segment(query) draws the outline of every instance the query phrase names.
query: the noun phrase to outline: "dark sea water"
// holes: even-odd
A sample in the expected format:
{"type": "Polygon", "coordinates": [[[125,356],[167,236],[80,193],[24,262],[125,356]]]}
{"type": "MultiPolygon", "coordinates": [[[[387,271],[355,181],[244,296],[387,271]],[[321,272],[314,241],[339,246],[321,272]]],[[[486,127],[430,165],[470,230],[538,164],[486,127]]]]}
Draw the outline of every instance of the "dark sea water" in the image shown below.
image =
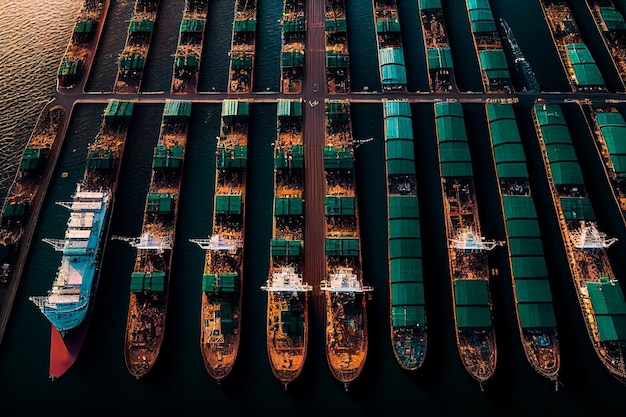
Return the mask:
{"type": "MultiPolygon", "coordinates": [[[[332,377],[325,358],[323,324],[313,315],[308,357],[302,375],[285,391],[271,373],[265,347],[265,293],[258,288],[267,280],[272,208],[272,142],[275,136],[275,103],[251,105],[241,350],[232,374],[218,386],[204,369],[199,348],[200,286],[204,253],[188,239],[207,236],[211,228],[215,140],[219,126],[220,104],[197,104],[193,106],[186,156],[165,338],[161,354],[154,368],[142,380],[134,380],[124,365],[123,342],[134,250],[122,241],[109,241],[88,337],[76,364],[56,382],[48,379],[49,324],[27,297],[47,293],[61,257],[40,240],[45,237],[62,238],[67,211],[53,202],[68,200],[81,177],[87,144],[96,135],[105,104],[77,104],[38,225],[11,318],[0,351],[0,415],[14,416],[49,415],[133,415],[138,416],[215,415],[434,416],[521,416],[551,414],[574,416],[623,415],[626,387],[604,370],[589,341],[569,275],[555,215],[553,211],[530,113],[533,97],[524,95],[515,109],[528,159],[546,249],[562,355],[560,390],[534,372],[525,359],[518,335],[510,278],[505,271],[506,251],[500,247],[491,254],[491,262],[504,272],[491,285],[499,357],[496,373],[483,392],[461,365],[455,342],[440,185],[432,103],[412,104],[423,244],[428,325],[428,350],[424,366],[413,374],[402,370],[394,359],[390,340],[382,106],[378,104],[352,104],[354,137],[375,139],[357,148],[356,160],[363,257],[364,280],[376,288],[368,307],[370,346],[365,368],[348,392],[332,377]]],[[[42,2],[0,0],[0,79],[7,88],[0,90],[0,160],[4,172],[13,172],[43,102],[53,97],[55,73],[80,2],[55,0],[42,2]],[[24,53],[21,39],[32,34],[32,26],[23,23],[35,15],[44,29],[30,43],[33,53],[24,53]]],[[[157,139],[163,104],[136,105],[127,141],[111,228],[112,235],[136,236],[140,233],[145,194],[149,182],[152,151],[157,139]]],[[[544,91],[569,90],[537,1],[491,0],[495,16],[508,20],[544,91]]],[[[589,131],[576,105],[563,106],[579,155],[593,155],[581,160],[602,229],[620,239],[608,252],[624,288],[626,232],[601,175],[589,131]]],[[[484,235],[501,240],[504,236],[483,105],[465,104],[464,109],[473,159],[484,235]]],[[[347,0],[353,90],[380,90],[371,4],[369,0],[347,0]]],[[[226,91],[233,1],[211,0],[199,87],[200,91],[226,91]]],[[[163,0],[142,87],[147,92],[168,91],[183,0],[163,0]]],[[[259,24],[254,91],[278,91],[281,1],[259,0],[259,24]]],[[[133,2],[114,0],[87,91],[111,91],[115,80],[116,58],[123,48],[133,2]]],[[[446,0],[444,6],[459,86],[464,91],[480,91],[481,85],[463,0],[446,0]]],[[[427,83],[416,0],[398,0],[411,91],[426,91],[427,83]]],[[[582,1],[574,8],[611,91],[617,89],[618,81],[582,1]]]]}

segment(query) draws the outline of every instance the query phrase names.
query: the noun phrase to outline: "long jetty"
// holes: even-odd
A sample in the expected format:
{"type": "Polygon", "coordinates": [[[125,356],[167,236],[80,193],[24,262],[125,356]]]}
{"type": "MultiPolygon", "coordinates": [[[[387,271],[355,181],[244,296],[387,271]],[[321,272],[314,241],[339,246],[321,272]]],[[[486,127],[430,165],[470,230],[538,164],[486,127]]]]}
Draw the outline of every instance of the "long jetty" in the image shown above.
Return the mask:
{"type": "MultiPolygon", "coordinates": [[[[324,100],[327,96],[325,73],[325,34],[324,29],[325,1],[307,1],[306,17],[305,62],[306,69],[301,97],[305,103],[304,120],[305,175],[305,199],[307,206],[305,245],[306,271],[307,281],[314,286],[313,303],[315,314],[323,317],[323,307],[318,284],[324,275],[324,202],[322,149],[324,145],[324,100]]],[[[103,0],[102,22],[98,26],[94,50],[85,63],[85,72],[80,82],[72,88],[58,90],[50,105],[61,105],[65,110],[65,119],[58,133],[38,197],[33,203],[32,210],[18,249],[19,253],[6,289],[0,290],[0,344],[3,337],[10,315],[48,184],[56,164],[74,106],[84,104],[105,104],[109,99],[131,100],[140,104],[161,104],[170,99],[183,99],[195,103],[217,104],[226,99],[246,100],[252,103],[273,103],[280,99],[293,99],[295,95],[269,91],[232,94],[228,92],[191,92],[183,94],[168,91],[127,93],[105,92],[85,92],[85,86],[90,76],[93,62],[99,46],[103,28],[108,15],[110,0],[103,0]]],[[[500,93],[464,92],[455,91],[442,94],[426,92],[384,92],[381,87],[379,90],[355,91],[331,94],[334,100],[346,100],[351,103],[366,104],[381,104],[384,99],[401,99],[413,103],[434,103],[439,101],[454,100],[463,103],[514,103],[524,98],[529,100],[540,97],[547,103],[563,103],[594,100],[610,103],[626,103],[626,96],[606,91],[591,94],[583,92],[500,93]]]]}

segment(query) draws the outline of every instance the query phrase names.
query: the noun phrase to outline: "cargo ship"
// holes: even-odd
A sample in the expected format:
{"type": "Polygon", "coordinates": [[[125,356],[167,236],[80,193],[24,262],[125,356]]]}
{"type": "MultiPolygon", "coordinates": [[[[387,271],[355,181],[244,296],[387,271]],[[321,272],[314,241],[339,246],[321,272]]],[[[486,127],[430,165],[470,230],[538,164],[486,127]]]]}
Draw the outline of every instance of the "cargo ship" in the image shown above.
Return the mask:
{"type": "Polygon", "coordinates": [[[606,90],[604,80],[597,65],[587,46],[582,39],[578,27],[568,6],[564,0],[539,0],[540,4],[549,28],[564,70],[572,90],[576,92],[590,92],[606,90]]]}
{"type": "Polygon", "coordinates": [[[252,91],[256,33],[257,21],[257,9],[256,0],[237,0],[235,3],[235,10],[232,34],[229,65],[229,78],[228,91],[231,93],[248,93],[252,91]]]}
{"type": "Polygon", "coordinates": [[[592,123],[594,130],[596,142],[595,142],[600,158],[604,164],[607,176],[613,192],[616,203],[620,210],[624,222],[626,225],[626,123],[623,116],[617,109],[610,107],[594,110],[588,109],[588,114],[592,113],[592,123]]]}
{"type": "Polygon", "coordinates": [[[325,0],[325,37],[326,59],[326,71],[327,87],[329,94],[350,92],[349,48],[348,47],[347,28],[346,7],[345,0],[325,0]]]}
{"type": "Polygon", "coordinates": [[[145,375],[153,366],[158,357],[163,340],[168,302],[168,296],[171,278],[171,268],[181,183],[189,118],[191,113],[191,101],[167,100],[165,102],[157,145],[154,149],[150,182],[145,201],[141,235],[135,238],[119,238],[126,241],[137,251],[130,279],[130,292],[124,344],[124,355],[127,368],[131,374],[138,379],[145,375]]]}
{"type": "MultiPolygon", "coordinates": [[[[61,105],[50,105],[42,110],[35,127],[24,150],[14,179],[3,202],[0,226],[0,244],[8,248],[10,252],[14,255],[21,239],[34,201],[40,194],[40,187],[48,160],[51,154],[54,143],[63,127],[65,116],[65,111],[61,105]]],[[[2,267],[2,280],[6,280],[13,266],[11,263],[2,267]]]]}
{"type": "Polygon", "coordinates": [[[441,0],[419,0],[418,4],[427,64],[430,89],[431,93],[443,93],[455,90],[456,86],[453,69],[453,61],[447,33],[446,25],[441,0]]]}
{"type": "Polygon", "coordinates": [[[535,371],[555,384],[555,389],[558,389],[558,376],[560,368],[560,353],[553,302],[544,250],[537,213],[530,184],[525,152],[515,118],[513,105],[506,103],[486,103],[486,110],[492,149],[503,215],[508,252],[509,264],[507,268],[511,274],[518,328],[525,356],[535,371]]]}
{"type": "Polygon", "coordinates": [[[611,0],[587,0],[587,5],[591,14],[594,18],[597,27],[600,33],[622,83],[622,90],[626,89],[626,22],[623,15],[617,10],[611,0]]]}
{"type": "Polygon", "coordinates": [[[108,236],[109,224],[128,125],[133,109],[133,103],[110,100],[105,110],[100,129],[95,139],[88,147],[83,179],[78,183],[71,201],[56,203],[70,210],[70,214],[63,239],[42,239],[62,254],[59,267],[51,288],[45,296],[34,296],[28,297],[41,311],[51,324],[51,336],[49,374],[51,380],[60,377],[73,365],[80,351],[85,339],[100,276],[103,256],[108,236]]]}
{"type": "Polygon", "coordinates": [[[484,91],[487,93],[513,93],[513,88],[511,77],[502,44],[502,40],[497,28],[489,2],[489,0],[465,0],[474,46],[480,69],[484,91]]]}
{"type": "Polygon", "coordinates": [[[408,101],[383,101],[387,195],[388,255],[390,306],[390,321],[392,348],[397,362],[405,370],[416,370],[424,363],[427,347],[427,327],[425,307],[423,259],[421,248],[420,216],[416,186],[415,163],[415,155],[411,108],[408,101]]]}
{"type": "Polygon", "coordinates": [[[373,0],[374,21],[377,43],[379,71],[382,86],[382,90],[386,92],[390,91],[407,92],[407,80],[406,67],[403,49],[401,30],[396,0],[373,0]]]}
{"type": "Polygon", "coordinates": [[[533,117],[555,210],[559,223],[572,280],[577,293],[577,297],[590,340],[599,358],[612,375],[622,382],[626,384],[626,368],[624,358],[626,335],[624,327],[619,325],[626,320],[626,301],[608,258],[607,250],[616,240],[599,230],[594,210],[588,196],[583,176],[561,108],[558,104],[551,104],[536,102],[533,107],[533,117]]]}
{"type": "Polygon", "coordinates": [[[272,372],[285,388],[300,375],[306,359],[309,334],[309,299],[312,286],[305,283],[303,275],[304,269],[304,203],[303,198],[304,168],[302,118],[302,100],[279,100],[277,104],[277,138],[274,144],[274,189],[273,234],[270,244],[270,268],[267,283],[260,288],[267,291],[266,335],[268,356],[272,372]]]}
{"type": "Polygon", "coordinates": [[[206,251],[202,279],[202,290],[200,328],[200,344],[203,361],[207,372],[219,383],[232,371],[239,350],[242,303],[244,224],[244,206],[246,186],[249,102],[227,99],[222,102],[220,134],[217,138],[216,157],[216,172],[212,230],[209,238],[190,240],[206,251]]]}
{"type": "Polygon", "coordinates": [[[159,0],[136,0],[134,7],[133,15],[128,26],[126,42],[125,46],[118,58],[118,66],[114,88],[114,93],[137,93],[139,91],[152,37],[153,32],[159,6],[159,0]]]}
{"type": "Polygon", "coordinates": [[[521,90],[524,92],[540,92],[540,87],[536,79],[535,73],[520,48],[512,30],[506,21],[501,18],[500,22],[504,35],[505,44],[507,45],[513,60],[517,74],[522,86],[521,90]]]}
{"type": "Polygon", "coordinates": [[[305,61],[304,63],[306,28],[305,13],[306,6],[305,2],[300,0],[284,0],[283,15],[281,20],[282,32],[282,44],[280,60],[281,80],[281,92],[285,94],[300,94],[302,91],[305,61]]]}
{"type": "Polygon", "coordinates": [[[325,301],[326,355],[332,375],[348,389],[348,385],[359,376],[365,363],[368,347],[368,328],[366,310],[367,299],[373,288],[363,284],[357,199],[354,171],[354,142],[352,136],[349,102],[345,101],[334,101],[328,100],[325,105],[326,117],[326,143],[323,150],[323,157],[326,182],[325,211],[325,244],[326,266],[325,276],[319,285],[325,301]]]}
{"type": "Polygon", "coordinates": [[[94,43],[96,40],[98,29],[102,23],[104,15],[104,7],[103,3],[96,0],[84,0],[84,3],[75,22],[71,37],[59,66],[57,73],[57,90],[68,89],[72,88],[83,79],[88,62],[94,50],[94,43]]]}
{"type": "Polygon", "coordinates": [[[495,334],[492,317],[492,306],[490,292],[490,271],[488,259],[488,253],[501,243],[493,240],[486,240],[481,231],[473,177],[473,171],[462,106],[459,102],[446,101],[434,103],[439,161],[448,245],[449,271],[451,280],[456,340],[461,359],[466,370],[481,386],[492,377],[495,370],[497,355],[495,334]]]}
{"type": "Polygon", "coordinates": [[[203,44],[208,8],[208,0],[186,0],[180,27],[177,48],[174,58],[172,83],[171,88],[171,93],[196,93],[197,87],[203,44]]]}

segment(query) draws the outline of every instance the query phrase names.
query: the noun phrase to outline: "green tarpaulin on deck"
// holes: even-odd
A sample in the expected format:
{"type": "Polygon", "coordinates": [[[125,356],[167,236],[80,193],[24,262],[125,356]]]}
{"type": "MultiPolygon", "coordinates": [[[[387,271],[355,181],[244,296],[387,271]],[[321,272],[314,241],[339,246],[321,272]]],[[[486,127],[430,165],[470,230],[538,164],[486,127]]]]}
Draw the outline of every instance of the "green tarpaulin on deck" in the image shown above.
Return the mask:
{"type": "Polygon", "coordinates": [[[222,110],[221,115],[222,117],[229,116],[249,116],[249,103],[246,101],[241,101],[234,99],[225,99],[222,103],[222,110]]]}
{"type": "Polygon", "coordinates": [[[22,172],[39,170],[43,166],[45,159],[49,156],[50,150],[46,148],[33,148],[29,147],[24,150],[22,158],[20,162],[20,171],[22,172]]]}
{"type": "Polygon", "coordinates": [[[606,278],[602,278],[601,282],[586,282],[587,286],[594,311],[595,311],[601,341],[612,341],[617,340],[626,341],[626,302],[619,283],[610,281],[606,278]]]}
{"type": "Polygon", "coordinates": [[[304,32],[305,30],[305,23],[304,19],[300,19],[295,21],[293,20],[283,20],[283,22],[282,31],[286,33],[295,32],[304,32]]]}
{"type": "Polygon", "coordinates": [[[107,106],[105,110],[104,115],[107,120],[121,117],[123,118],[127,118],[131,116],[134,107],[134,103],[129,101],[109,100],[107,106]]]}
{"type": "Polygon", "coordinates": [[[449,69],[453,68],[453,63],[452,58],[451,51],[449,47],[431,47],[427,49],[427,56],[428,66],[429,70],[442,69],[449,69]]]}
{"type": "Polygon", "coordinates": [[[595,117],[607,147],[614,170],[620,177],[626,175],[626,124],[622,115],[615,110],[610,112],[596,112],[595,117]]]}
{"type": "Polygon", "coordinates": [[[396,196],[392,195],[388,197],[388,217],[391,219],[409,219],[413,218],[415,219],[419,218],[419,210],[417,196],[396,196]]]}
{"type": "Polygon", "coordinates": [[[388,221],[389,233],[389,239],[414,239],[419,237],[421,232],[420,229],[420,223],[415,219],[391,219],[388,221]]]}
{"type": "Polygon", "coordinates": [[[423,269],[422,260],[419,258],[390,258],[390,280],[392,283],[401,282],[423,282],[423,269]]]}
{"type": "Polygon", "coordinates": [[[89,20],[85,21],[77,22],[74,27],[74,33],[89,33],[93,32],[95,28],[94,26],[94,22],[93,22],[89,20]]]}
{"type": "Polygon", "coordinates": [[[171,193],[149,193],[147,197],[147,211],[151,213],[155,213],[162,214],[170,213],[174,210],[175,198],[175,194],[171,193]]]}
{"type": "Polygon", "coordinates": [[[178,116],[185,117],[189,117],[191,113],[191,101],[171,100],[166,100],[163,115],[165,117],[173,117],[178,116]]]}
{"type": "Polygon", "coordinates": [[[543,279],[548,279],[548,269],[546,266],[546,260],[543,253],[536,256],[516,256],[516,254],[511,254],[511,268],[513,271],[513,277],[516,281],[530,279],[540,280],[543,279]]]}
{"type": "Polygon", "coordinates": [[[578,162],[554,162],[550,161],[550,168],[553,180],[556,185],[581,185],[585,183],[578,162]]]}
{"type": "MultiPolygon", "coordinates": [[[[411,161],[414,165],[414,144],[413,139],[404,140],[398,139],[394,139],[390,140],[387,140],[385,144],[386,154],[386,160],[406,160],[411,161]]],[[[414,172],[412,169],[412,173],[414,172]]]]}
{"type": "Polygon", "coordinates": [[[270,243],[271,256],[280,256],[297,257],[302,256],[303,246],[303,241],[298,240],[272,239],[270,243]]]}
{"type": "Polygon", "coordinates": [[[481,68],[487,72],[488,79],[508,79],[510,76],[504,52],[501,48],[496,50],[485,50],[479,51],[479,57],[481,68]]]}
{"type": "Polygon", "coordinates": [[[233,51],[231,54],[231,69],[238,70],[244,68],[251,68],[253,64],[253,60],[254,56],[252,53],[238,52],[233,51]]]}
{"type": "Polygon", "coordinates": [[[82,62],[79,58],[70,59],[64,58],[59,68],[58,74],[61,76],[72,76],[77,75],[80,71],[82,67],[82,62]]]}
{"type": "Polygon", "coordinates": [[[411,112],[410,103],[405,100],[383,100],[384,110],[384,114],[386,118],[402,117],[406,117],[409,121],[411,117],[411,112]]]}
{"type": "Polygon", "coordinates": [[[481,279],[460,279],[454,281],[455,302],[457,306],[462,305],[489,305],[488,283],[487,280],[481,279]]]}
{"type": "Polygon", "coordinates": [[[111,149],[101,154],[97,151],[93,151],[88,155],[85,166],[90,169],[111,169],[113,166],[113,155],[111,149]]]}
{"type": "Polygon", "coordinates": [[[523,147],[522,147],[521,143],[505,143],[494,146],[494,157],[497,162],[498,163],[522,162],[526,163],[526,159],[523,147]]]}
{"type": "Polygon", "coordinates": [[[175,59],[175,64],[176,68],[186,68],[195,69],[199,66],[199,61],[197,57],[193,55],[186,55],[184,56],[177,56],[175,59]]]}
{"type": "Polygon", "coordinates": [[[290,67],[299,68],[304,67],[304,53],[301,51],[286,51],[281,53],[282,64],[283,68],[292,68],[290,67]]]}
{"type": "Polygon", "coordinates": [[[393,305],[424,305],[424,285],[420,282],[406,282],[404,283],[396,283],[391,285],[391,297],[393,301],[393,305]]]}
{"type": "Polygon", "coordinates": [[[336,196],[326,196],[324,201],[325,209],[325,216],[355,216],[355,201],[354,197],[336,196]]]}
{"type": "Polygon", "coordinates": [[[384,48],[379,50],[379,59],[381,71],[382,82],[386,85],[392,85],[407,84],[407,78],[403,50],[399,48],[384,48]]]}
{"type": "Polygon", "coordinates": [[[418,326],[422,327],[426,326],[425,306],[392,306],[392,325],[395,327],[413,327],[418,326]]]}
{"type": "Polygon", "coordinates": [[[289,116],[294,117],[298,117],[302,116],[302,102],[300,99],[296,100],[286,99],[277,99],[277,117],[285,117],[289,116]]]}
{"type": "Polygon", "coordinates": [[[521,327],[525,329],[540,328],[551,328],[556,327],[556,321],[553,308],[552,303],[521,303],[517,306],[521,327]]]}
{"type": "Polygon", "coordinates": [[[510,237],[509,242],[510,251],[512,254],[535,255],[542,255],[544,254],[542,242],[541,238],[534,237],[526,238],[519,237],[519,238],[510,237]]]}
{"type": "Polygon", "coordinates": [[[626,30],[626,24],[623,15],[619,12],[613,7],[599,7],[600,12],[605,23],[609,31],[617,30],[620,31],[626,30]]]}
{"type": "Polygon", "coordinates": [[[217,148],[216,152],[217,156],[217,168],[241,168],[246,167],[247,157],[247,146],[241,146],[237,145],[234,149],[217,148]]]}
{"type": "Polygon", "coordinates": [[[4,206],[2,214],[2,217],[6,218],[7,217],[19,217],[23,216],[26,212],[27,206],[23,203],[9,203],[4,206]]]}
{"type": "Polygon", "coordinates": [[[202,291],[205,292],[235,292],[235,280],[238,275],[237,273],[223,273],[221,274],[204,274],[202,278],[202,291]]]}
{"type": "Polygon", "coordinates": [[[200,33],[204,31],[205,20],[201,19],[182,19],[181,24],[180,31],[184,33],[200,33]]]}
{"type": "Polygon", "coordinates": [[[274,215],[277,216],[289,215],[294,216],[303,215],[303,199],[300,197],[276,197],[275,200],[275,206],[274,215]]]}
{"type": "Polygon", "coordinates": [[[325,250],[326,256],[358,256],[359,252],[359,242],[358,238],[325,238],[325,250]]]}
{"type": "Polygon", "coordinates": [[[326,68],[349,68],[349,54],[337,52],[327,51],[326,54],[326,68]]]}
{"type": "Polygon", "coordinates": [[[487,0],[466,0],[471,26],[472,32],[476,34],[488,32],[497,32],[497,28],[494,19],[490,6],[487,0]]]}
{"type": "Polygon", "coordinates": [[[334,19],[326,19],[325,22],[325,31],[331,33],[342,32],[346,32],[347,29],[346,20],[345,18],[338,18],[334,19]]]}
{"type": "Polygon", "coordinates": [[[390,259],[402,257],[413,258],[421,258],[422,256],[421,239],[393,239],[388,242],[389,252],[389,257],[390,259]]]}
{"type": "Polygon", "coordinates": [[[507,218],[506,223],[507,235],[510,237],[540,237],[540,231],[539,224],[537,219],[513,219],[507,218]]]}
{"type": "Polygon", "coordinates": [[[502,197],[504,212],[506,219],[537,219],[537,214],[534,202],[532,199],[524,196],[510,196],[506,195],[502,197]]]}
{"type": "Polygon", "coordinates": [[[519,257],[515,256],[511,258],[512,268],[514,272],[515,279],[530,278],[540,278],[548,276],[545,260],[543,256],[531,257],[519,257]]]}
{"type": "Polygon", "coordinates": [[[604,81],[596,64],[589,50],[585,44],[581,43],[575,43],[571,44],[567,44],[567,51],[569,59],[573,67],[577,84],[583,86],[600,86],[604,85],[604,81]]]}
{"type": "Polygon", "coordinates": [[[456,315],[457,323],[459,328],[473,328],[490,327],[492,326],[491,313],[488,306],[456,306],[456,315]]]}
{"type": "Polygon", "coordinates": [[[162,145],[158,145],[155,149],[153,161],[153,168],[179,168],[182,166],[183,162],[184,147],[181,145],[170,147],[162,145]]]}
{"type": "Polygon", "coordinates": [[[432,9],[441,9],[442,5],[441,0],[419,0],[419,7],[421,10],[432,9]]]}
{"type": "Polygon", "coordinates": [[[303,151],[303,145],[296,145],[292,147],[291,152],[290,153],[276,149],[274,159],[274,164],[275,168],[279,169],[286,168],[291,168],[302,169],[304,160],[303,151]]]}
{"type": "Polygon", "coordinates": [[[595,214],[591,202],[588,198],[572,198],[564,197],[560,199],[561,206],[564,215],[567,220],[575,219],[580,220],[595,220],[595,214]]]}
{"type": "MultiPolygon", "coordinates": [[[[408,144],[409,142],[412,150],[413,147],[413,135],[412,120],[410,116],[402,117],[404,116],[395,116],[391,117],[385,117],[385,133],[386,139],[409,139],[408,144]]],[[[413,153],[408,154],[412,157],[413,153]]]]}
{"type": "Polygon", "coordinates": [[[216,214],[241,214],[243,208],[242,197],[239,193],[235,195],[217,195],[215,198],[215,210],[216,214]]]}
{"type": "Polygon", "coordinates": [[[233,30],[235,32],[256,32],[257,24],[257,20],[255,19],[248,19],[246,20],[238,20],[234,21],[233,30]]]}
{"type": "Polygon", "coordinates": [[[159,292],[163,292],[165,289],[165,272],[161,271],[154,272],[133,272],[131,275],[130,290],[133,292],[142,292],[146,291],[159,292]]]}
{"type": "Polygon", "coordinates": [[[134,20],[129,23],[128,32],[132,33],[145,32],[152,32],[154,27],[154,22],[150,20],[147,20],[135,21],[134,20]]]}
{"type": "Polygon", "coordinates": [[[377,33],[394,32],[401,32],[400,24],[398,20],[377,20],[376,23],[376,29],[377,33]]]}
{"type": "Polygon", "coordinates": [[[119,69],[123,71],[127,71],[140,70],[144,68],[145,57],[139,54],[133,54],[131,55],[124,55],[120,56],[118,61],[119,69]]]}
{"type": "Polygon", "coordinates": [[[354,160],[352,155],[350,151],[343,149],[336,148],[332,147],[324,147],[323,151],[324,163],[324,169],[353,169],[354,160]]]}
{"type": "Polygon", "coordinates": [[[544,279],[515,279],[515,289],[518,302],[523,303],[536,302],[534,303],[545,302],[552,302],[551,289],[547,277],[544,279]]]}

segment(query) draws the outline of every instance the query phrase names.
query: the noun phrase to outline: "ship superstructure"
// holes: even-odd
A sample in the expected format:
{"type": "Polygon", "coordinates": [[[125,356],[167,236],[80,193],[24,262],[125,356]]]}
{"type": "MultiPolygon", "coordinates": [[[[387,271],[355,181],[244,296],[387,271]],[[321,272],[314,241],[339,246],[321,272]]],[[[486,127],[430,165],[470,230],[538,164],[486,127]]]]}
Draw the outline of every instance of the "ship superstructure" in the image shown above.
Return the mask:
{"type": "Polygon", "coordinates": [[[522,86],[522,91],[527,92],[540,92],[540,87],[538,83],[534,72],[519,46],[511,28],[505,20],[501,18],[500,22],[504,35],[505,44],[507,45],[515,65],[515,69],[522,86]]]}
{"type": "Polygon", "coordinates": [[[462,105],[458,101],[435,102],[436,131],[438,144],[439,161],[448,245],[448,252],[454,311],[455,330],[458,348],[462,362],[469,374],[482,385],[492,377],[495,370],[497,357],[495,333],[492,318],[492,307],[490,294],[488,253],[500,243],[493,240],[487,240],[482,235],[479,219],[472,164],[464,120],[462,105]]]}
{"type": "Polygon", "coordinates": [[[594,210],[588,196],[583,176],[561,108],[558,104],[536,103],[533,107],[533,116],[555,209],[558,218],[572,279],[589,337],[599,358],[608,370],[620,381],[626,383],[626,368],[624,358],[626,331],[620,324],[626,319],[626,302],[608,258],[607,250],[616,240],[599,230],[594,210]]]}
{"type": "Polygon", "coordinates": [[[354,145],[351,128],[350,109],[348,102],[327,100],[326,105],[326,144],[323,150],[323,157],[326,182],[325,213],[326,224],[325,231],[326,277],[321,281],[320,288],[325,298],[326,355],[331,372],[336,379],[343,383],[345,388],[360,375],[366,359],[368,347],[368,331],[366,309],[367,293],[374,289],[363,284],[356,190],[354,174],[354,145]]]}
{"type": "Polygon", "coordinates": [[[130,373],[136,378],[141,378],[151,369],[159,356],[164,334],[171,274],[171,266],[176,226],[189,117],[191,113],[191,102],[167,99],[164,106],[161,125],[157,144],[154,150],[150,182],[145,201],[141,233],[139,237],[123,239],[136,249],[135,261],[130,279],[130,292],[124,346],[124,353],[126,365],[130,373]]]}
{"type": "Polygon", "coordinates": [[[230,53],[229,51],[230,62],[228,91],[232,93],[247,93],[252,91],[253,73],[257,20],[257,7],[256,0],[237,0],[235,3],[235,8],[230,53]]]}
{"type": "Polygon", "coordinates": [[[305,11],[306,5],[304,1],[298,0],[284,0],[283,14],[281,22],[282,26],[282,47],[280,56],[281,84],[280,83],[281,92],[285,94],[300,94],[302,91],[304,72],[305,37],[306,33],[305,11]]]}
{"type": "Polygon", "coordinates": [[[69,41],[57,72],[57,90],[68,89],[73,87],[82,80],[86,68],[93,53],[98,27],[102,24],[103,18],[103,4],[96,0],[84,0],[84,3],[75,22],[71,37],[69,41]]]}
{"type": "Polygon", "coordinates": [[[525,355],[534,370],[555,383],[555,388],[558,388],[557,380],[560,367],[560,354],[553,301],[537,213],[531,190],[526,159],[512,104],[486,103],[486,110],[494,161],[503,213],[513,291],[516,308],[518,327],[525,355]]]}
{"type": "Polygon", "coordinates": [[[118,57],[118,66],[114,89],[114,93],[137,93],[140,89],[144,70],[156,21],[159,4],[159,0],[136,0],[134,7],[133,14],[129,22],[125,47],[118,57]]]}
{"type": "Polygon", "coordinates": [[[587,0],[587,5],[606,46],[615,68],[620,77],[622,85],[622,89],[626,88],[626,22],[622,13],[617,10],[611,0],[587,0]]]}
{"type": "Polygon", "coordinates": [[[305,283],[303,275],[304,237],[304,207],[303,194],[304,166],[302,120],[302,100],[279,100],[277,104],[277,137],[274,147],[274,198],[273,235],[270,244],[270,266],[269,275],[266,285],[261,288],[267,292],[267,347],[270,364],[273,373],[285,387],[301,374],[306,357],[308,344],[309,295],[313,287],[305,283]]]}
{"type": "Polygon", "coordinates": [[[350,79],[349,54],[347,32],[347,26],[346,7],[345,0],[325,0],[325,24],[326,72],[327,86],[329,94],[338,93],[345,93],[350,92],[350,79]]]}
{"type": "Polygon", "coordinates": [[[383,91],[398,91],[403,92],[407,90],[407,80],[406,67],[403,48],[401,30],[396,0],[373,0],[374,20],[378,51],[379,71],[383,91]]]}
{"type": "Polygon", "coordinates": [[[101,264],[108,233],[108,228],[128,124],[133,108],[133,103],[110,100],[106,108],[99,132],[95,139],[88,147],[84,173],[82,179],[77,185],[71,201],[56,203],[70,210],[70,214],[63,239],[43,239],[62,254],[57,274],[47,295],[29,297],[39,308],[52,325],[51,332],[50,365],[49,374],[51,378],[59,377],[67,371],[74,362],[83,344],[100,275],[101,264]]]}
{"type": "Polygon", "coordinates": [[[566,75],[573,91],[582,91],[589,92],[605,90],[605,82],[588,47],[584,42],[569,7],[564,0],[539,0],[541,6],[566,75]]]}
{"type": "Polygon", "coordinates": [[[489,2],[489,0],[466,0],[466,6],[468,14],[472,36],[481,73],[484,91],[488,93],[508,93],[513,92],[513,87],[509,70],[502,44],[502,40],[498,31],[489,2]]]}
{"type": "Polygon", "coordinates": [[[218,383],[230,373],[233,368],[239,350],[242,300],[244,224],[248,136],[249,102],[227,99],[222,102],[220,133],[217,138],[216,159],[216,172],[212,230],[208,239],[192,239],[206,252],[203,270],[201,290],[200,344],[202,356],[206,370],[218,383]]]}
{"type": "Polygon", "coordinates": [[[388,249],[391,341],[395,358],[403,369],[414,370],[420,367],[424,362],[427,346],[427,333],[424,291],[424,277],[420,223],[420,216],[416,186],[413,131],[411,109],[408,101],[383,101],[384,123],[387,197],[388,249]]]}
{"type": "Polygon", "coordinates": [[[445,20],[441,0],[419,0],[418,4],[423,37],[423,41],[426,53],[426,59],[430,89],[434,93],[440,93],[449,92],[457,88],[454,77],[452,56],[448,38],[445,20]]]}
{"type": "Polygon", "coordinates": [[[177,48],[174,58],[172,83],[171,90],[174,93],[194,93],[197,89],[203,43],[206,24],[209,0],[186,0],[180,27],[177,48]]]}

